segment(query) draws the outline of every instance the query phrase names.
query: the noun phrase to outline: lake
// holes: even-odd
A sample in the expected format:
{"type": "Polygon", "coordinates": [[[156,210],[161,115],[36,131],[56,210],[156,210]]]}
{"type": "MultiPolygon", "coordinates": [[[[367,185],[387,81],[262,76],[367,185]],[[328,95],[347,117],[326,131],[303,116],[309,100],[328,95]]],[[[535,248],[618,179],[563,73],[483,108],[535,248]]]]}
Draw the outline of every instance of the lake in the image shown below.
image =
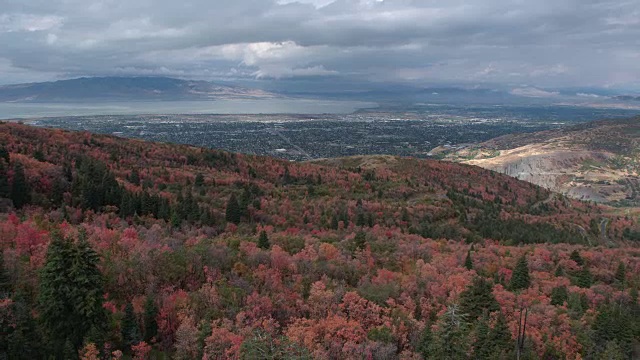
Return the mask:
{"type": "Polygon", "coordinates": [[[263,100],[228,100],[206,101],[124,102],[76,103],[0,103],[0,119],[30,118],[56,116],[124,115],[149,114],[302,114],[347,114],[363,108],[373,108],[378,104],[367,102],[300,99],[265,99],[263,100]]]}

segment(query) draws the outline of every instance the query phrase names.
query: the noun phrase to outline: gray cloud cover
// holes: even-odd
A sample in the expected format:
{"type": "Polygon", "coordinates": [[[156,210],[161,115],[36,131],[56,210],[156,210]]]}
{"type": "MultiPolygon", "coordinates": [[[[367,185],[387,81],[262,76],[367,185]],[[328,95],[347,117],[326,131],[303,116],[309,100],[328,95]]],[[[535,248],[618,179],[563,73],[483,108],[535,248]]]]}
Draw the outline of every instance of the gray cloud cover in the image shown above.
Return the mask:
{"type": "Polygon", "coordinates": [[[498,84],[515,88],[579,86],[638,88],[640,82],[640,0],[512,0],[456,0],[215,0],[0,0],[0,84],[92,75],[160,75],[208,79],[283,79],[301,77],[337,77],[371,81],[409,82],[423,84],[498,84]]]}

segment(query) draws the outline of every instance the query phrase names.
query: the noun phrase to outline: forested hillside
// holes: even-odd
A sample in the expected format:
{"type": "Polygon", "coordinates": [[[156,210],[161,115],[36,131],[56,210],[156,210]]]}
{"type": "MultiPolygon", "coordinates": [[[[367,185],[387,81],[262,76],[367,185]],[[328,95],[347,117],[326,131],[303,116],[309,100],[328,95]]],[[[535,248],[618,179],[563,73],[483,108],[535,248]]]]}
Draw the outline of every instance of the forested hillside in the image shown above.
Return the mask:
{"type": "Polygon", "coordinates": [[[640,282],[640,232],[636,218],[609,215],[604,207],[569,199],[513,178],[469,165],[389,157],[360,157],[309,163],[297,163],[191,147],[0,123],[0,359],[165,359],[514,359],[519,352],[521,359],[638,359],[640,324],[638,289],[640,282]]]}

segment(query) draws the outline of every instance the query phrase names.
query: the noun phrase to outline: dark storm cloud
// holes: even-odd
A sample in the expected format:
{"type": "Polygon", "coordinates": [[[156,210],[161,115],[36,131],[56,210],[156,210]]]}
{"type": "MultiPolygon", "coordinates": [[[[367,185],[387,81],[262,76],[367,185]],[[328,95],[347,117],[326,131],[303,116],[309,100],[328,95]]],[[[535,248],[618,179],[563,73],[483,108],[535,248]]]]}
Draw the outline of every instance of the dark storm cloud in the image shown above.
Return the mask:
{"type": "Polygon", "coordinates": [[[308,0],[304,1],[246,0],[187,1],[141,0],[134,1],[112,0],[0,0],[0,83],[86,75],[159,74],[198,78],[276,78],[320,76],[339,76],[378,81],[408,81],[424,83],[499,84],[510,86],[633,86],[638,84],[640,72],[640,1],[554,0],[524,1],[487,0],[483,1],[431,0],[308,0]]]}

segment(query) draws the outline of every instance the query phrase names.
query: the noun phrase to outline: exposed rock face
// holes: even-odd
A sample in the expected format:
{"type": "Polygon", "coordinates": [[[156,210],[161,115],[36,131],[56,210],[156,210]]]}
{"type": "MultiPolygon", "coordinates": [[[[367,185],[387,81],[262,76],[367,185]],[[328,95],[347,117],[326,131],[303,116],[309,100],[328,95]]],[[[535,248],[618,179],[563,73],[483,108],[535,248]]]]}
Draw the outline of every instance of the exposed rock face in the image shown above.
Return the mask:
{"type": "Polygon", "coordinates": [[[500,137],[484,143],[473,145],[447,153],[445,159],[479,166],[506,174],[576,198],[627,206],[640,206],[640,190],[638,176],[640,169],[640,118],[623,120],[604,121],[553,131],[546,131],[529,135],[519,134],[500,137]]]}

